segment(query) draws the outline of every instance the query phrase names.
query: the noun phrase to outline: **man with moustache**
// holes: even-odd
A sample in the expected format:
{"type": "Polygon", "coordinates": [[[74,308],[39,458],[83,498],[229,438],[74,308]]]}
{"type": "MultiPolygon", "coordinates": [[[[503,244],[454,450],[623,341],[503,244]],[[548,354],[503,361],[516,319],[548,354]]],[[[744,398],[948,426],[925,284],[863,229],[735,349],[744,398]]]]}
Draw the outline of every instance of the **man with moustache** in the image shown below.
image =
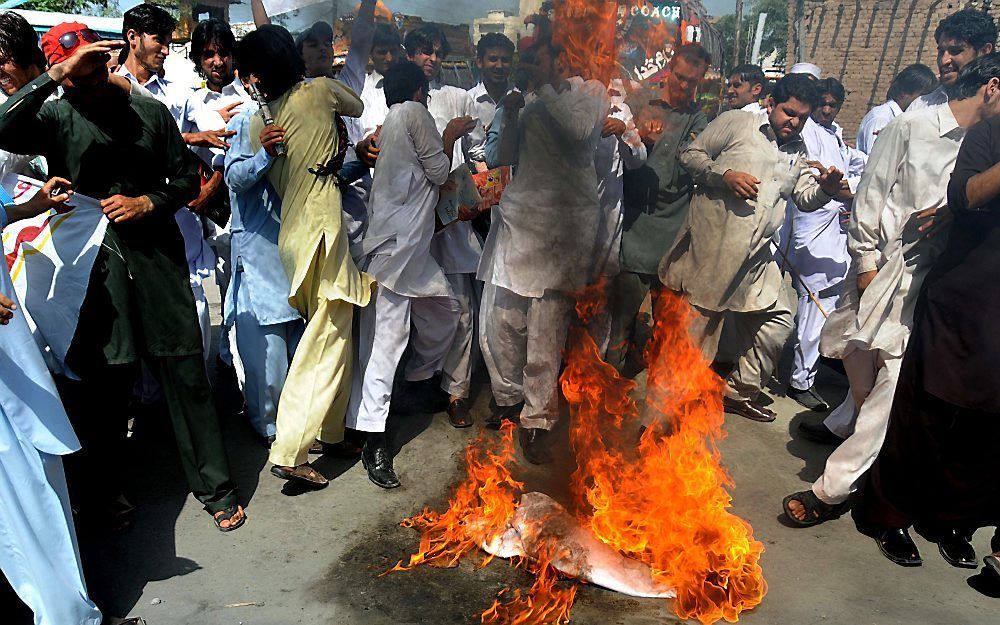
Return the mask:
{"type": "Polygon", "coordinates": [[[819,101],[816,86],[810,77],[791,73],[778,82],[767,102],[767,112],[728,111],[719,116],[681,154],[681,163],[698,185],[677,241],[661,262],[658,274],[663,285],[685,295],[695,311],[690,332],[709,362],[716,354],[724,316],[745,349],[727,380],[723,402],[725,410],[755,421],[772,422],[777,415],[757,401],[763,386],[770,377],[792,328],[792,314],[784,293],[781,275],[770,248],[772,239],[784,220],[786,199],[792,198],[802,211],[816,210],[840,192],[841,171],[821,168],[819,177],[812,175],[799,133],[819,101]]]}
{"type": "MultiPolygon", "coordinates": [[[[447,409],[450,424],[458,429],[473,425],[469,402],[472,371],[472,357],[477,299],[474,279],[482,251],[482,245],[466,216],[435,234],[431,244],[431,253],[441,267],[461,308],[461,314],[451,348],[441,364],[415,350],[406,368],[405,378],[409,383],[433,380],[440,365],[440,390],[447,395],[447,409]]],[[[443,32],[437,26],[426,26],[406,34],[404,45],[408,59],[422,68],[430,84],[427,107],[434,119],[439,132],[443,133],[450,125],[464,129],[458,136],[465,136],[475,128],[475,107],[469,93],[462,89],[444,84],[441,79],[441,66],[451,49],[443,32]]],[[[467,143],[462,139],[455,142],[451,159],[451,171],[467,166],[467,143]]]]}
{"type": "Polygon", "coordinates": [[[392,25],[380,23],[375,26],[370,56],[372,70],[366,77],[361,95],[364,111],[359,119],[363,139],[357,142],[355,150],[359,160],[373,168],[378,155],[377,133],[388,112],[383,83],[385,72],[403,57],[402,41],[398,32],[392,25]]]}
{"type": "Polygon", "coordinates": [[[536,88],[527,105],[523,94],[514,92],[504,98],[500,127],[500,164],[517,165],[518,170],[494,211],[478,275],[485,283],[480,319],[482,352],[489,372],[496,407],[490,421],[496,424],[520,414],[519,443],[526,460],[537,465],[551,462],[551,431],[559,420],[558,375],[573,308],[572,294],[591,284],[600,268],[595,266],[606,242],[602,224],[595,157],[610,107],[606,85],[573,76],[563,50],[545,32],[530,48],[531,62],[523,64],[536,88]]]}
{"type": "MultiPolygon", "coordinates": [[[[229,25],[221,20],[211,19],[200,22],[191,34],[192,61],[198,73],[207,83],[188,97],[181,118],[181,134],[224,130],[238,108],[250,102],[250,96],[234,76],[233,61],[235,38],[229,25]]],[[[223,171],[225,150],[219,147],[192,146],[192,150],[199,158],[202,183],[199,195],[187,208],[201,218],[202,231],[207,234],[206,241],[213,251],[215,280],[224,301],[231,276],[228,193],[223,178],[223,171]]],[[[233,366],[230,336],[224,332],[219,342],[219,359],[227,365],[233,366]]],[[[210,327],[208,332],[203,332],[204,350],[207,355],[210,345],[210,327]]],[[[242,371],[237,367],[237,372],[242,385],[242,371]]]]}
{"type": "Polygon", "coordinates": [[[991,53],[995,50],[998,31],[993,18],[986,12],[969,7],[947,17],[940,23],[935,32],[935,40],[937,44],[937,61],[939,73],[939,85],[937,89],[914,100],[906,110],[917,110],[931,106],[946,103],[949,99],[947,88],[955,82],[962,68],[977,57],[991,53]]]}
{"type": "Polygon", "coordinates": [[[692,177],[680,166],[679,155],[706,127],[708,121],[694,101],[695,92],[711,63],[709,55],[699,43],[680,47],[669,63],[670,72],[658,93],[638,92],[625,101],[635,116],[635,124],[649,152],[644,166],[624,172],[623,217],[620,258],[622,271],[615,277],[611,304],[612,318],[607,360],[621,372],[625,366],[626,356],[634,342],[635,320],[644,299],[651,290],[655,293],[662,287],[657,276],[659,262],[670,248],[686,216],[693,189],[692,177]]]}
{"type": "MultiPolygon", "coordinates": [[[[805,408],[818,412],[829,411],[829,404],[819,394],[814,385],[819,359],[819,340],[826,318],[835,308],[849,264],[846,228],[841,226],[850,210],[854,191],[860,181],[867,158],[865,154],[847,145],[843,138],[843,130],[836,121],[846,97],[844,86],[836,78],[825,78],[817,81],[820,100],[810,119],[806,121],[801,134],[809,159],[844,172],[845,178],[842,191],[819,210],[803,211],[790,202],[781,235],[781,251],[788,262],[788,269],[796,273],[795,286],[798,293],[798,304],[796,310],[796,333],[793,343],[793,364],[787,395],[805,408]]],[[[799,427],[805,430],[809,425],[804,422],[799,427]]]]}
{"type": "Polygon", "coordinates": [[[305,66],[305,78],[313,78],[321,76],[333,77],[333,30],[329,23],[322,21],[317,21],[298,35],[295,41],[297,51],[301,57],[305,66]]]}
{"type": "Polygon", "coordinates": [[[168,110],[154,99],[130,96],[110,84],[106,62],[122,43],[103,41],[82,23],[65,23],[53,28],[42,38],[42,49],[51,68],[11,97],[0,109],[0,148],[18,152],[38,152],[47,158],[52,172],[72,181],[76,191],[99,199],[111,223],[97,257],[75,335],[65,362],[81,377],[78,409],[91,412],[89,421],[101,421],[116,440],[104,461],[111,473],[118,467],[129,411],[129,400],[142,357],[161,381],[188,485],[223,532],[241,527],[246,517],[238,502],[204,364],[195,307],[186,272],[183,243],[172,214],[197,194],[197,173],[168,110]],[[66,92],[62,99],[45,101],[61,84],[66,92]]]}

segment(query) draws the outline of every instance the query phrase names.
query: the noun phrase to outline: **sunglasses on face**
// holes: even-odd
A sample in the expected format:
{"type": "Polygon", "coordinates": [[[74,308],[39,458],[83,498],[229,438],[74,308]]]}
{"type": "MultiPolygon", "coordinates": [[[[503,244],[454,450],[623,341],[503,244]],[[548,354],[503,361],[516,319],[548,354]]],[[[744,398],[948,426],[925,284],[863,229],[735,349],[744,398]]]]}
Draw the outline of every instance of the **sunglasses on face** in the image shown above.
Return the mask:
{"type": "Polygon", "coordinates": [[[58,41],[63,48],[69,50],[77,46],[82,41],[87,43],[91,43],[101,41],[102,37],[96,32],[91,29],[87,28],[79,31],[68,32],[59,37],[58,41]]]}

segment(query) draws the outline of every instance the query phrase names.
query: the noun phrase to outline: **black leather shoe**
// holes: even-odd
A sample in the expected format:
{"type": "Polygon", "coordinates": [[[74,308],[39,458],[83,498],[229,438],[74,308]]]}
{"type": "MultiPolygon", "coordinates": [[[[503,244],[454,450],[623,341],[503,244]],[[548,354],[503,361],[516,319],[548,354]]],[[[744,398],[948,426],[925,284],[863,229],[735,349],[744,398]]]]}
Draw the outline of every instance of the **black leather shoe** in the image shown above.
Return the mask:
{"type": "Polygon", "coordinates": [[[474,424],[474,420],[470,412],[469,404],[469,400],[465,398],[460,398],[449,402],[447,412],[449,419],[449,423],[456,428],[466,428],[470,427],[474,424]]]}
{"type": "Polygon", "coordinates": [[[922,560],[916,545],[905,528],[892,528],[879,530],[873,536],[882,554],[893,563],[906,567],[922,566],[922,560]]]}
{"type": "Polygon", "coordinates": [[[521,449],[526,459],[533,464],[547,464],[552,462],[550,434],[548,430],[537,428],[529,428],[521,427],[519,430],[519,441],[521,449]]]}
{"type": "Polygon", "coordinates": [[[953,567],[971,569],[978,568],[977,556],[969,537],[963,532],[956,530],[949,530],[940,533],[937,539],[939,551],[944,559],[953,567]]]}
{"type": "Polygon", "coordinates": [[[840,445],[844,440],[834,433],[823,423],[813,424],[804,421],[799,423],[798,428],[803,437],[818,443],[832,445],[840,445]]]}
{"type": "Polygon", "coordinates": [[[378,486],[385,489],[398,488],[401,484],[394,470],[391,457],[384,434],[369,437],[364,444],[361,457],[362,463],[368,474],[369,479],[378,486]]]}
{"type": "Polygon", "coordinates": [[[787,388],[786,396],[792,399],[804,407],[815,412],[826,412],[830,410],[829,404],[818,393],[813,386],[806,390],[802,390],[791,387],[787,388]]]}
{"type": "Polygon", "coordinates": [[[499,429],[504,421],[512,421],[517,422],[523,403],[520,403],[513,406],[498,406],[493,398],[490,403],[490,414],[485,421],[486,427],[493,429],[499,429]]]}
{"type": "Polygon", "coordinates": [[[723,401],[724,411],[731,414],[735,414],[754,421],[763,422],[773,422],[777,416],[775,412],[748,400],[735,400],[724,396],[723,401]]]}

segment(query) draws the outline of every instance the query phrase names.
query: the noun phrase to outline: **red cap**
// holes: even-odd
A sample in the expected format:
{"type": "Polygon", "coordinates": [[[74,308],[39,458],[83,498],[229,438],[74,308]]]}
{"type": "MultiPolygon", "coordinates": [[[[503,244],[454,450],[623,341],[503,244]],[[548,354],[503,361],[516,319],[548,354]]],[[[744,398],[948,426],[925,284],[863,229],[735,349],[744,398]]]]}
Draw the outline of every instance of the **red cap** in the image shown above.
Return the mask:
{"type": "Polygon", "coordinates": [[[42,36],[41,41],[41,48],[46,59],[51,66],[69,58],[78,47],[87,43],[80,34],[83,30],[90,28],[86,24],[75,22],[64,22],[53,27],[42,36]],[[78,36],[76,45],[69,49],[65,48],[58,40],[64,35],[72,32],[76,32],[78,36]]]}

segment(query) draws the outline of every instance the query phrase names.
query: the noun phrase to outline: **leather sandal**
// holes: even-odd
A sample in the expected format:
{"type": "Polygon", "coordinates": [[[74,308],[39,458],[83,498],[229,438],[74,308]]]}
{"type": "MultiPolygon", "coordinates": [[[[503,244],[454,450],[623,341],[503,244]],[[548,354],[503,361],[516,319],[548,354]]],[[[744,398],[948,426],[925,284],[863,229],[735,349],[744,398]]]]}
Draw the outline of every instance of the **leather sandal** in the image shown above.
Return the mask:
{"type": "Polygon", "coordinates": [[[291,481],[295,481],[303,485],[316,490],[324,488],[329,484],[328,480],[323,476],[317,472],[307,463],[294,467],[287,467],[275,465],[271,468],[270,472],[277,477],[291,481]]]}

